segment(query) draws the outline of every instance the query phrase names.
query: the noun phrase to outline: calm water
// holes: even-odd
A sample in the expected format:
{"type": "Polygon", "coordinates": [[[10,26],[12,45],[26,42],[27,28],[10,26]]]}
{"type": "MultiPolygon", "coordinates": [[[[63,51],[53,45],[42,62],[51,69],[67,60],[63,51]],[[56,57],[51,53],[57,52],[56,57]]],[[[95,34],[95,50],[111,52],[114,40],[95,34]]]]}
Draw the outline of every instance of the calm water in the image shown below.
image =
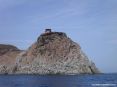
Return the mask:
{"type": "Polygon", "coordinates": [[[47,76],[31,75],[0,75],[0,87],[117,87],[117,74],[101,74],[97,75],[80,75],[64,76],[55,76],[57,75],[53,76],[47,76]]]}

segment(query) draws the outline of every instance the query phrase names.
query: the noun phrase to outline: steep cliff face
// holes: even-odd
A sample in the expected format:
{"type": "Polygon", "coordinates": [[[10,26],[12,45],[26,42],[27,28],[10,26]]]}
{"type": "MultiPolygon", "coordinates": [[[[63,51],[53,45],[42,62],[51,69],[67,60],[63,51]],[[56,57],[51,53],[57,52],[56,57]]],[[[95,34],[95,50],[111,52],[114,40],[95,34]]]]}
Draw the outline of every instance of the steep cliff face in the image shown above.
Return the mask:
{"type": "Polygon", "coordinates": [[[94,63],[90,62],[86,55],[82,52],[81,47],[76,43],[71,40],[65,33],[59,32],[50,32],[52,33],[43,34],[39,36],[37,40],[29,49],[25,51],[20,53],[17,57],[16,60],[15,71],[12,72],[15,73],[37,74],[74,74],[87,73],[91,74],[95,73],[99,73],[99,71],[96,67],[94,63]]]}

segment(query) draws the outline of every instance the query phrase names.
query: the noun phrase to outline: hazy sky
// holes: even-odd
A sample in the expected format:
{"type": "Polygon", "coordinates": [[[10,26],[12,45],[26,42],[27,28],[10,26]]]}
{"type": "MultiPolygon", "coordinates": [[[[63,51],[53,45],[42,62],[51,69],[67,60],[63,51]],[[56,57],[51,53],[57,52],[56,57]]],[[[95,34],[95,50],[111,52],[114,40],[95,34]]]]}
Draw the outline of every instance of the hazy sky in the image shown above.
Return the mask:
{"type": "Polygon", "coordinates": [[[0,43],[7,44],[11,44],[15,45],[21,49],[27,49],[32,43],[36,41],[37,37],[43,32],[45,28],[52,28],[54,32],[55,31],[61,31],[67,33],[68,36],[73,40],[78,43],[79,43],[82,48],[82,50],[86,53],[90,60],[94,61],[98,68],[103,72],[117,72],[117,0],[0,0],[0,43]]]}

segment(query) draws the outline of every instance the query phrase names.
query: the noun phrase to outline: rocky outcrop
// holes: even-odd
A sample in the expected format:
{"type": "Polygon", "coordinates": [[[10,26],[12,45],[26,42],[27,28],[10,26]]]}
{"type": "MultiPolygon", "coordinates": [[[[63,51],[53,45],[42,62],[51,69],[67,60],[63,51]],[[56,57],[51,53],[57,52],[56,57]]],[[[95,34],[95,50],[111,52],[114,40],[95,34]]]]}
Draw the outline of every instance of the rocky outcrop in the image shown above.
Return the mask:
{"type": "Polygon", "coordinates": [[[2,74],[14,71],[12,69],[16,63],[16,56],[22,51],[20,50],[16,47],[12,45],[10,45],[0,44],[0,73],[2,74]]]}
{"type": "Polygon", "coordinates": [[[1,56],[9,52],[18,51],[20,50],[16,47],[12,45],[10,45],[0,44],[0,56],[1,56]]]}
{"type": "Polygon", "coordinates": [[[17,47],[10,45],[8,45],[0,44],[0,74],[41,74],[39,75],[46,74],[80,74],[82,73],[87,74],[91,74],[100,73],[93,62],[89,61],[88,57],[84,54],[79,45],[71,40],[65,33],[61,32],[48,32],[50,33],[45,33],[40,35],[35,43],[31,46],[25,51],[22,51],[17,48],[17,47]]]}
{"type": "Polygon", "coordinates": [[[90,61],[89,60],[86,55],[85,55],[81,49],[81,47],[76,43],[71,40],[65,33],[61,32],[50,32],[52,33],[48,33],[40,35],[35,43],[25,51],[20,53],[16,58],[16,64],[12,70],[13,70],[13,73],[20,74],[79,74],[83,73],[92,74],[99,73],[99,71],[96,67],[94,63],[90,61]]]}

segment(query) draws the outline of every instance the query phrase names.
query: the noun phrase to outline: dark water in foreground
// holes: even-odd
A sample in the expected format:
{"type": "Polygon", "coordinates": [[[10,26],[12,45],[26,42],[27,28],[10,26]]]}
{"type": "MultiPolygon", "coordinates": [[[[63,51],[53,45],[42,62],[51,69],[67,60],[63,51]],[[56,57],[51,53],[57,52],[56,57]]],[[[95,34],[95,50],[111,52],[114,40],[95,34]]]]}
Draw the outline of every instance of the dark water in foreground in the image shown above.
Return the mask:
{"type": "Polygon", "coordinates": [[[117,87],[117,74],[101,74],[97,75],[74,75],[68,76],[70,75],[66,76],[62,75],[63,76],[56,75],[52,76],[54,75],[50,76],[52,75],[48,76],[50,75],[46,76],[32,75],[0,75],[0,87],[117,87]]]}

